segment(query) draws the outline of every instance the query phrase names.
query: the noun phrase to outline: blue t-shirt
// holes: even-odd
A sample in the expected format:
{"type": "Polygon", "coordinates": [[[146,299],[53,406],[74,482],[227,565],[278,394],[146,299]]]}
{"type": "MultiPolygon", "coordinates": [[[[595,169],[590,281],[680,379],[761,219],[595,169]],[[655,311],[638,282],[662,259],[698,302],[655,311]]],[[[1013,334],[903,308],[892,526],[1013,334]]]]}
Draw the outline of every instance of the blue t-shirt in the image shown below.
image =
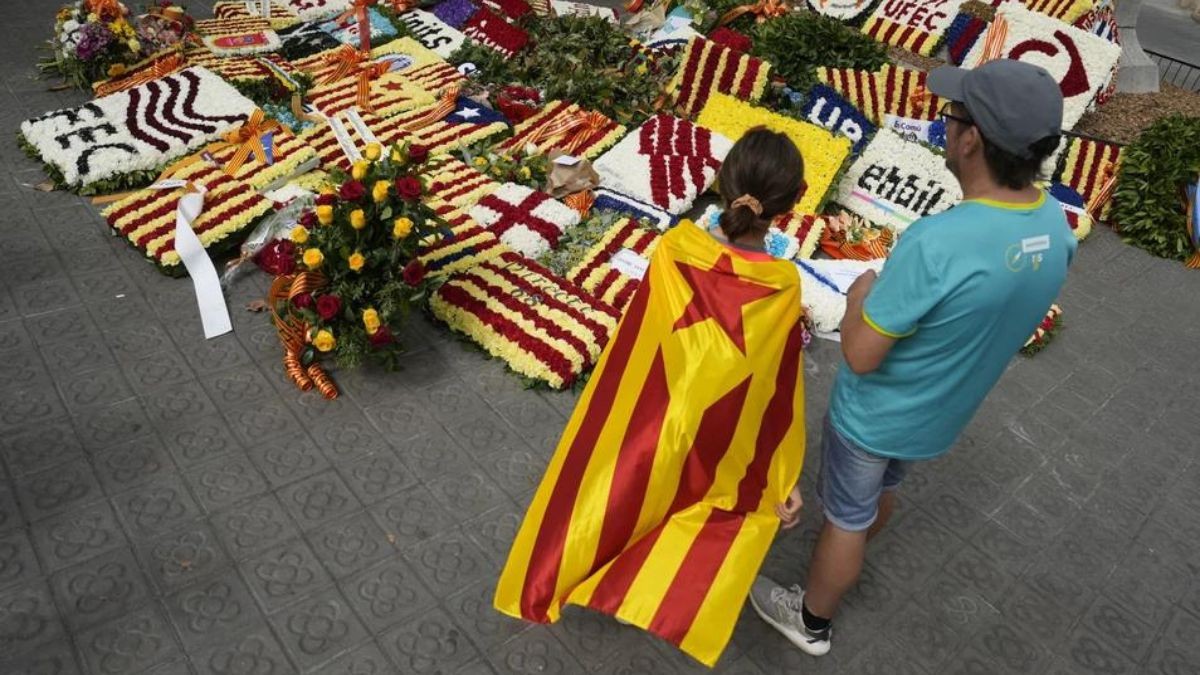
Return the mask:
{"type": "Polygon", "coordinates": [[[1007,366],[1043,318],[1062,287],[1077,244],[1058,202],[1044,194],[1033,204],[1008,204],[983,200],[968,200],[942,213],[918,220],[904,233],[863,304],[863,319],[877,332],[898,339],[878,369],[861,377],[844,365],[837,374],[831,401],[831,419],[838,432],[873,454],[903,459],[929,459],[949,449],[1007,366]]]}

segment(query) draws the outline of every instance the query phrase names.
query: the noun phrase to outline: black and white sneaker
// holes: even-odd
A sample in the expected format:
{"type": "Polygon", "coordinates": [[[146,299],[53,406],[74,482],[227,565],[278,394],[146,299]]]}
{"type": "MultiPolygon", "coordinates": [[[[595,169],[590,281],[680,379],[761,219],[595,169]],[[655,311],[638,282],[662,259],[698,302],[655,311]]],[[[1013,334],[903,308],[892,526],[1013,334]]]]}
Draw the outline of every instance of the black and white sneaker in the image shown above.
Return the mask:
{"type": "Polygon", "coordinates": [[[804,591],[798,584],[788,589],[763,576],[758,576],[753,586],[750,595],[751,604],[760,617],[803,651],[814,656],[822,656],[830,651],[832,626],[819,631],[809,631],[804,624],[802,614],[804,591]]]}

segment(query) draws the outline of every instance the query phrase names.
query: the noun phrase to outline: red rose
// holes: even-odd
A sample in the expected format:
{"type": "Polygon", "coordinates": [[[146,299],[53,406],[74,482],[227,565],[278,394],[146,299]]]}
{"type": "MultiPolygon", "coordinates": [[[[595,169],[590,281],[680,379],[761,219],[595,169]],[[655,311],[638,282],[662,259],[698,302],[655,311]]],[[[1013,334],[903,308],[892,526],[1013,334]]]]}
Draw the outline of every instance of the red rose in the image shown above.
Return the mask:
{"type": "Polygon", "coordinates": [[[292,298],[292,304],[299,309],[310,309],[313,305],[313,298],[311,293],[302,293],[292,298]]]}
{"type": "Polygon", "coordinates": [[[254,258],[255,263],[263,270],[272,275],[279,276],[291,274],[294,270],[296,265],[296,254],[295,245],[289,240],[277,239],[270,242],[257,252],[254,258]]]}
{"type": "Polygon", "coordinates": [[[423,263],[418,259],[414,259],[405,266],[402,274],[404,282],[414,287],[420,284],[423,280],[425,276],[425,269],[423,263]]]}
{"type": "Polygon", "coordinates": [[[336,201],[334,194],[319,194],[315,200],[315,205],[334,205],[336,201]]]}
{"type": "Polygon", "coordinates": [[[397,179],[395,185],[397,193],[401,198],[407,201],[416,201],[421,195],[422,191],[422,187],[419,180],[411,176],[405,176],[397,179]]]}
{"type": "Polygon", "coordinates": [[[316,299],[316,309],[317,313],[323,320],[328,321],[333,319],[340,313],[341,307],[341,300],[335,295],[323,295],[316,299]]]}
{"type": "Polygon", "coordinates": [[[411,162],[418,163],[418,164],[424,162],[428,157],[429,152],[427,146],[416,144],[414,144],[408,147],[408,156],[411,162]]]}
{"type": "Polygon", "coordinates": [[[366,194],[366,188],[362,183],[356,180],[351,180],[342,185],[339,190],[339,195],[343,200],[353,202],[362,199],[366,194]]]}
{"type": "Polygon", "coordinates": [[[377,349],[387,347],[396,341],[388,326],[384,325],[379,328],[376,332],[369,337],[369,342],[372,347],[377,349]]]}
{"type": "Polygon", "coordinates": [[[313,210],[305,210],[298,219],[298,223],[307,229],[312,230],[317,224],[317,219],[313,210]]]}
{"type": "Polygon", "coordinates": [[[709,35],[708,39],[719,44],[741,53],[745,53],[750,51],[752,47],[752,43],[749,37],[735,30],[726,27],[722,27],[715,30],[709,35]]]}

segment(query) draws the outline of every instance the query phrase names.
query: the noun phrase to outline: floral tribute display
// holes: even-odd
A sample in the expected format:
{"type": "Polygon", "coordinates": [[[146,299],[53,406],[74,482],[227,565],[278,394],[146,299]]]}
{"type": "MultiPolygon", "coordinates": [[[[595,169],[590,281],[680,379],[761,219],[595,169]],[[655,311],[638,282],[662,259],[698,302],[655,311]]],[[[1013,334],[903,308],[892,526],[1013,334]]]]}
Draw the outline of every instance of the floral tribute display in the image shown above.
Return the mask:
{"type": "Polygon", "coordinates": [[[422,10],[415,10],[402,14],[399,18],[408,28],[411,34],[425,47],[443,58],[448,58],[466,42],[466,35],[443,21],[433,14],[422,10]]]}
{"type": "Polygon", "coordinates": [[[794,211],[775,218],[773,226],[785,235],[794,239],[799,243],[796,255],[787,257],[798,257],[804,259],[811,259],[817,250],[827,226],[825,217],[812,214],[804,214],[794,211]]]}
{"type": "Polygon", "coordinates": [[[823,231],[820,242],[821,250],[832,258],[864,261],[884,258],[888,257],[895,240],[892,230],[874,225],[864,219],[843,211],[837,215],[825,218],[826,226],[823,231]]]}
{"type": "MultiPolygon", "coordinates": [[[[103,2],[95,0],[80,0],[59,10],[56,16],[53,38],[48,42],[53,58],[41,65],[42,69],[56,73],[73,86],[86,90],[94,82],[123,74],[126,69],[143,58],[145,48],[125,6],[118,2],[103,2]]],[[[179,9],[178,38],[181,41],[187,29],[182,20],[187,16],[179,9]]]]}
{"type": "Polygon", "coordinates": [[[1093,225],[1093,218],[1086,208],[1085,200],[1077,191],[1061,183],[1053,183],[1049,189],[1050,194],[1061,204],[1068,223],[1077,240],[1083,241],[1090,233],[1093,225]]]}
{"type": "Polygon", "coordinates": [[[469,211],[470,216],[483,227],[495,233],[505,245],[524,256],[537,258],[556,246],[564,230],[579,223],[580,215],[571,208],[542,192],[514,183],[507,183],[482,198],[469,211]]]}
{"type": "Polygon", "coordinates": [[[266,18],[257,16],[240,18],[203,20],[196,22],[196,32],[202,36],[204,45],[215,54],[223,57],[274,52],[281,47],[281,41],[266,18]]]}
{"type": "Polygon", "coordinates": [[[947,31],[946,38],[947,53],[952,64],[961,66],[976,43],[987,31],[989,24],[987,20],[964,11],[957,16],[947,31]]]}
{"type": "Polygon", "coordinates": [[[697,120],[700,124],[732,139],[738,139],[751,129],[762,126],[787,135],[799,150],[804,160],[804,177],[806,189],[794,209],[797,213],[818,213],[851,151],[851,141],[812,124],[784,116],[725,95],[714,94],[697,120]]]}
{"type": "Polygon", "coordinates": [[[318,160],[315,150],[285,127],[276,123],[265,122],[259,113],[252,114],[251,120],[225,135],[221,141],[208,148],[208,155],[218,166],[226,167],[231,175],[245,182],[257,190],[269,190],[280,186],[289,179],[316,167],[318,160]]]}
{"type": "MultiPolygon", "coordinates": [[[[255,1],[247,2],[243,0],[223,0],[215,3],[212,10],[214,19],[233,19],[262,16],[262,8],[260,3],[255,1]]],[[[282,0],[271,0],[269,4],[269,16],[265,17],[270,22],[270,26],[275,29],[286,28],[300,22],[299,16],[282,0]]]]}
{"type": "Polygon", "coordinates": [[[676,223],[676,217],[663,209],[609,190],[601,188],[594,191],[593,210],[598,212],[609,211],[628,215],[637,219],[651,222],[658,230],[667,230],[676,223]]]}
{"type": "MultiPolygon", "coordinates": [[[[336,80],[318,85],[309,92],[308,98],[323,115],[334,115],[356,105],[361,110],[375,113],[386,117],[434,103],[434,95],[411,82],[404,73],[381,73],[369,66],[356,77],[336,80]]],[[[375,64],[380,68],[386,69],[386,64],[375,64]]]]}
{"type": "Polygon", "coordinates": [[[661,236],[633,218],[624,217],[616,220],[602,237],[586,251],[577,264],[567,272],[566,279],[575,284],[596,299],[619,312],[623,312],[641,281],[639,266],[644,260],[647,264],[661,236]]]}
{"type": "Polygon", "coordinates": [[[862,18],[872,7],[877,0],[807,0],[808,6],[814,11],[825,16],[845,21],[849,21],[862,18]]]}
{"type": "Polygon", "coordinates": [[[902,48],[924,56],[930,56],[940,44],[945,33],[956,16],[964,0],[924,0],[920,2],[904,2],[893,0],[886,0],[880,4],[867,20],[862,29],[864,33],[883,43],[902,48]]]}
{"type": "Polygon", "coordinates": [[[1122,152],[1121,146],[1089,138],[1071,137],[1063,157],[1061,168],[1056,175],[1058,180],[1079,193],[1084,201],[1084,207],[1097,221],[1106,222],[1110,211],[1113,188],[1119,172],[1122,152]]]}
{"type": "Polygon", "coordinates": [[[770,64],[758,58],[741,53],[712,41],[701,38],[695,38],[688,43],[683,54],[679,70],[668,86],[674,97],[676,111],[683,117],[694,118],[704,107],[712,93],[717,92],[735,97],[744,101],[758,101],[763,95],[770,73],[770,64]]]}
{"type": "Polygon", "coordinates": [[[418,260],[430,279],[440,279],[496,258],[509,250],[494,233],[479,226],[468,214],[434,196],[428,202],[431,209],[447,223],[449,230],[442,232],[441,236],[428,238],[422,241],[418,250],[418,260]]]}
{"type": "Polygon", "coordinates": [[[371,359],[390,366],[401,349],[396,337],[401,322],[409,308],[423,300],[427,285],[425,272],[417,256],[419,242],[438,237],[446,225],[422,200],[426,192],[419,175],[429,153],[418,145],[384,147],[372,144],[336,188],[324,188],[312,210],[304,213],[286,241],[275,243],[284,253],[259,257],[259,264],[276,276],[269,299],[275,322],[285,349],[284,364],[290,379],[303,390],[315,385],[329,398],[337,391],[313,366],[321,357],[333,357],[340,366],[353,367],[371,359]]]}
{"type": "MultiPolygon", "coordinates": [[[[205,191],[203,210],[192,226],[202,245],[213,254],[232,249],[240,239],[238,235],[244,233],[262,217],[273,210],[273,204],[246,182],[229,176],[225,170],[209,162],[191,162],[171,175],[174,180],[203,187],[205,191]]],[[[181,186],[173,189],[146,188],[110,205],[102,214],[114,232],[124,238],[165,273],[176,276],[185,274],[179,255],[174,249],[177,207],[186,187],[181,186]]]]}
{"type": "Polygon", "coordinates": [[[29,153],[44,163],[53,180],[66,187],[87,194],[148,184],[154,176],[172,160],[222,135],[248,118],[256,106],[230,85],[206,69],[193,67],[87,103],[75,108],[54,111],[22,123],[20,133],[29,153]]]}
{"type": "Polygon", "coordinates": [[[814,85],[809,94],[802,110],[803,115],[812,123],[849,139],[853,145],[853,152],[858,153],[863,150],[876,127],[862,112],[833,89],[825,85],[814,85]]]}
{"type": "Polygon", "coordinates": [[[343,12],[350,7],[351,0],[271,0],[273,5],[277,3],[286,6],[294,12],[301,21],[310,21],[327,17],[333,14],[343,12]]]}
{"type": "Polygon", "coordinates": [[[733,143],[728,138],[705,127],[669,115],[659,114],[649,119],[636,131],[631,133],[594,163],[594,168],[601,177],[602,186],[651,204],[672,214],[679,214],[689,209],[697,196],[709,188],[715,179],[718,168],[733,143]]]}
{"type": "MultiPolygon", "coordinates": [[[[1108,86],[1121,53],[1121,47],[1103,38],[1026,8],[1018,2],[1009,2],[1000,6],[990,31],[1002,30],[998,57],[1025,61],[1043,67],[1058,81],[1064,98],[1063,130],[1073,129],[1101,92],[1108,86]]],[[[976,65],[983,54],[987,38],[977,43],[966,61],[966,65],[976,65]]]]}
{"type": "Polygon", "coordinates": [[[881,128],[864,152],[851,166],[840,183],[837,201],[851,211],[875,223],[886,226],[899,234],[918,218],[943,211],[960,201],[962,196],[958,182],[945,166],[944,158],[922,145],[905,141],[897,132],[881,128]]]}
{"type": "Polygon", "coordinates": [[[1022,0],[1025,6],[1031,10],[1035,11],[1067,23],[1074,23],[1093,9],[1095,5],[1094,0],[1022,0]]]}
{"type": "Polygon", "coordinates": [[[556,389],[569,387],[595,362],[619,320],[618,313],[537,263],[509,251],[499,257],[453,276],[431,295],[430,304],[433,313],[453,330],[466,335],[495,357],[501,359],[515,372],[533,382],[542,382],[556,389]]]}
{"type": "Polygon", "coordinates": [[[1026,356],[1032,356],[1045,348],[1061,329],[1062,325],[1062,308],[1056,304],[1052,304],[1046,315],[1022,348],[1021,353],[1026,356]]]}
{"type": "Polygon", "coordinates": [[[931,121],[935,119],[945,101],[929,92],[925,87],[927,75],[925,71],[889,64],[876,71],[833,68],[818,68],[817,73],[818,79],[835,91],[859,110],[876,126],[882,126],[888,115],[931,121]]]}
{"type": "Polygon", "coordinates": [[[485,196],[500,188],[501,183],[489,176],[478,168],[470,165],[450,155],[446,155],[430,161],[425,173],[430,193],[456,208],[469,209],[485,196]]]}
{"type": "Polygon", "coordinates": [[[513,57],[525,47],[529,41],[529,35],[521,28],[509,22],[485,7],[480,7],[463,26],[463,33],[468,37],[499,52],[506,57],[513,57]]]}
{"type": "Polygon", "coordinates": [[[500,145],[498,150],[513,153],[523,152],[527,146],[535,146],[540,153],[548,153],[555,149],[570,155],[591,159],[598,156],[626,134],[627,129],[599,112],[586,110],[577,105],[561,101],[551,101],[541,110],[514,127],[512,137],[500,145]]]}

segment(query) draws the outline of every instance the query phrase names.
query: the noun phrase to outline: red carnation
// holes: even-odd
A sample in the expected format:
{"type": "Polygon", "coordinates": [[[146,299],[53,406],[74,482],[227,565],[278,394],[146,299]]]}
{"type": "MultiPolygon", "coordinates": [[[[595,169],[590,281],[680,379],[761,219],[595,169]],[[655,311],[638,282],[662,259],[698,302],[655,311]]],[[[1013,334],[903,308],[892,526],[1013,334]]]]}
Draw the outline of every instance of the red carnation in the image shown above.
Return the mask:
{"type": "Polygon", "coordinates": [[[315,205],[334,205],[336,201],[334,194],[319,194],[315,200],[315,205]]]}
{"type": "Polygon", "coordinates": [[[397,194],[403,199],[407,201],[416,201],[421,195],[422,191],[422,187],[419,180],[411,176],[405,176],[397,179],[395,185],[397,194]]]}
{"type": "Polygon", "coordinates": [[[423,280],[425,276],[425,268],[422,262],[418,259],[413,259],[404,268],[402,276],[406,284],[414,287],[420,284],[423,280]]]}
{"type": "Polygon", "coordinates": [[[708,38],[711,41],[726,47],[740,53],[746,53],[750,51],[752,46],[751,39],[745,35],[735,30],[726,27],[722,27],[713,31],[708,38]]]}
{"type": "Polygon", "coordinates": [[[257,252],[254,258],[255,263],[263,270],[272,275],[279,276],[291,274],[294,270],[296,265],[296,252],[295,245],[289,240],[277,239],[270,242],[257,252]]]}
{"type": "Polygon", "coordinates": [[[298,223],[307,229],[312,230],[317,224],[317,219],[313,210],[305,210],[298,219],[298,223]]]}
{"type": "Polygon", "coordinates": [[[340,313],[341,307],[341,302],[337,295],[323,295],[316,299],[316,309],[317,313],[323,320],[328,321],[333,319],[340,313]]]}
{"type": "Polygon", "coordinates": [[[408,147],[408,156],[411,162],[419,164],[423,162],[428,158],[429,152],[428,148],[425,145],[414,144],[408,147]]]}
{"type": "Polygon", "coordinates": [[[301,293],[292,298],[292,304],[299,309],[311,309],[313,305],[313,298],[311,293],[301,293]]]}
{"type": "Polygon", "coordinates": [[[392,344],[396,340],[388,327],[385,325],[380,327],[377,331],[369,337],[369,342],[372,347],[378,349],[386,347],[392,344]]]}
{"type": "Polygon", "coordinates": [[[343,200],[353,202],[360,200],[366,195],[366,188],[362,183],[356,180],[351,180],[342,185],[339,190],[339,195],[343,200]]]}

